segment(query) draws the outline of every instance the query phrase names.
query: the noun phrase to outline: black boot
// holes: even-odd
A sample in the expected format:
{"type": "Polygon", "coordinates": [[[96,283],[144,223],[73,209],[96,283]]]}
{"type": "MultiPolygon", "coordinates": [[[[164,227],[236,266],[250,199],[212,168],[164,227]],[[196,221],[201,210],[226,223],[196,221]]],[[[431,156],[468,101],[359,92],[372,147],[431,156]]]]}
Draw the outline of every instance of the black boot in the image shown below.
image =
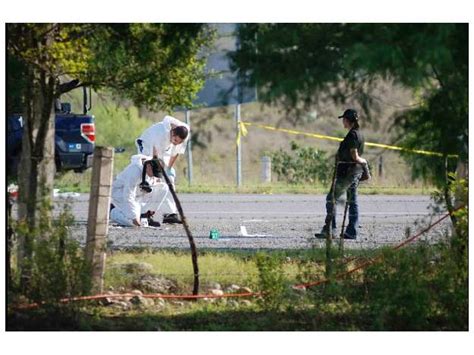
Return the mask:
{"type": "Polygon", "coordinates": [[[176,224],[182,224],[182,222],[179,217],[176,213],[171,213],[173,214],[167,214],[163,216],[163,223],[176,224]]]}
{"type": "Polygon", "coordinates": [[[141,214],[140,218],[147,218],[148,224],[149,226],[154,227],[159,227],[161,226],[160,222],[154,220],[152,216],[154,215],[154,212],[150,211],[146,211],[148,212],[141,214]]]}

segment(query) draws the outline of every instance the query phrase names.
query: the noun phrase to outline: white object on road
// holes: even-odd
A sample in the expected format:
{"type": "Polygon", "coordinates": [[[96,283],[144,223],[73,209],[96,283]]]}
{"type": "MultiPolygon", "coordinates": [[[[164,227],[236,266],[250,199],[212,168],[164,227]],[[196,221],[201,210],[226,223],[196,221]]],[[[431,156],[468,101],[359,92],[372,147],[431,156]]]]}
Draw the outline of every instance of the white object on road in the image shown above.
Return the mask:
{"type": "Polygon", "coordinates": [[[147,227],[149,226],[148,221],[148,219],[146,218],[141,218],[140,223],[142,227],[147,227]]]}
{"type": "Polygon", "coordinates": [[[242,236],[247,237],[271,237],[271,235],[259,234],[248,234],[247,230],[245,226],[240,226],[240,232],[242,236]]]}
{"type": "Polygon", "coordinates": [[[53,189],[53,197],[64,198],[76,198],[80,197],[80,193],[74,192],[60,192],[60,189],[53,189]]]}

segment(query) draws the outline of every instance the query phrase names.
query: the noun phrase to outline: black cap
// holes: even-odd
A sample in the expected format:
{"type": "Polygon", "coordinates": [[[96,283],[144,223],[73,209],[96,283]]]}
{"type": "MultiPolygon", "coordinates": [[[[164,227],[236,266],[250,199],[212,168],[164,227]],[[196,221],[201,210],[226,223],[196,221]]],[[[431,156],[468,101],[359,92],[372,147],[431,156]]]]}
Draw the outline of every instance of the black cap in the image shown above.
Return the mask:
{"type": "Polygon", "coordinates": [[[349,121],[354,122],[358,120],[358,114],[356,110],[352,109],[348,109],[344,111],[344,113],[340,116],[337,117],[340,118],[347,118],[349,121]]]}

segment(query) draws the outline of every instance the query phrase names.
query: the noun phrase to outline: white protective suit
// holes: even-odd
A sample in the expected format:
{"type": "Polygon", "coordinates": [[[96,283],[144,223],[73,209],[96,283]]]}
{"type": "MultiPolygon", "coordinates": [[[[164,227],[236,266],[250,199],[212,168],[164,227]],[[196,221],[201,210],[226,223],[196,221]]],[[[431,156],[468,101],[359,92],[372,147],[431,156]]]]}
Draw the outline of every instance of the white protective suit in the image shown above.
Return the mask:
{"type": "MultiPolygon", "coordinates": [[[[174,188],[176,176],[176,172],[174,168],[168,168],[169,163],[171,158],[179,154],[181,155],[185,153],[188,141],[190,137],[190,127],[185,123],[171,116],[165,116],[163,121],[155,124],[146,129],[136,141],[137,150],[139,154],[144,154],[149,156],[153,156],[153,147],[155,147],[158,153],[158,158],[163,160],[166,165],[166,172],[174,188]],[[188,130],[188,135],[184,141],[176,146],[171,143],[171,125],[180,126],[185,126],[188,130]],[[137,140],[142,140],[140,145],[137,140]]],[[[163,212],[166,213],[176,213],[177,209],[171,194],[169,193],[164,202],[164,209],[173,212],[163,212]]]]}
{"type": "MultiPolygon", "coordinates": [[[[122,172],[118,174],[112,185],[112,196],[111,201],[114,206],[110,214],[111,220],[121,225],[128,226],[133,226],[133,219],[140,221],[140,215],[149,211],[157,211],[161,208],[163,203],[170,194],[169,189],[165,182],[155,177],[146,176],[146,180],[152,188],[152,192],[149,193],[143,192],[139,186],[142,181],[142,174],[144,162],[152,157],[140,154],[131,157],[131,162],[122,172]]],[[[166,210],[165,213],[176,213],[176,210],[166,210]]]]}
{"type": "Polygon", "coordinates": [[[158,158],[161,159],[168,165],[171,157],[175,156],[179,154],[181,155],[185,153],[188,141],[190,137],[190,130],[187,124],[171,116],[165,116],[163,121],[155,124],[146,129],[138,139],[141,140],[141,147],[137,144],[138,153],[150,156],[153,156],[153,146],[158,150],[158,158]],[[170,140],[171,136],[170,135],[172,129],[171,125],[180,126],[185,126],[188,130],[188,135],[184,141],[177,145],[173,145],[170,140]]]}

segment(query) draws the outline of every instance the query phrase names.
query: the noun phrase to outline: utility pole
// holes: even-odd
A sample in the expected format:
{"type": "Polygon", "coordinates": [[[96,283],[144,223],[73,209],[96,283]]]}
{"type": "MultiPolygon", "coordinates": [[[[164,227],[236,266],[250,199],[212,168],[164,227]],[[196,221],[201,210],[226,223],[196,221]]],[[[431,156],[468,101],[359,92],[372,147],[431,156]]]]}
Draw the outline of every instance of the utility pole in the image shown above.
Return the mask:
{"type": "Polygon", "coordinates": [[[241,187],[242,183],[241,161],[241,142],[242,134],[240,125],[241,119],[240,112],[241,106],[242,105],[238,104],[235,107],[235,116],[236,128],[237,136],[236,157],[236,173],[237,187],[241,187]]]}

